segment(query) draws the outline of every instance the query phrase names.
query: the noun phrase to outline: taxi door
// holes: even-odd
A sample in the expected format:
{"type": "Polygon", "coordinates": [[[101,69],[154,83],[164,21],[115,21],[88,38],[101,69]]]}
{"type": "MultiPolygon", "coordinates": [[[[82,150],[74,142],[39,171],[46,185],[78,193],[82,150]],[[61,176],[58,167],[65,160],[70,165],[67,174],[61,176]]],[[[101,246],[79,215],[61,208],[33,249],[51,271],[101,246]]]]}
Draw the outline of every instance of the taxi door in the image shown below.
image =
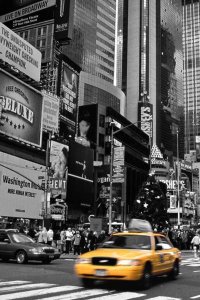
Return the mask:
{"type": "Polygon", "coordinates": [[[156,269],[158,272],[159,273],[165,272],[171,270],[173,265],[174,257],[172,249],[173,248],[171,244],[169,242],[164,236],[160,235],[161,236],[155,236],[155,255],[157,264],[156,265],[156,269]]]}

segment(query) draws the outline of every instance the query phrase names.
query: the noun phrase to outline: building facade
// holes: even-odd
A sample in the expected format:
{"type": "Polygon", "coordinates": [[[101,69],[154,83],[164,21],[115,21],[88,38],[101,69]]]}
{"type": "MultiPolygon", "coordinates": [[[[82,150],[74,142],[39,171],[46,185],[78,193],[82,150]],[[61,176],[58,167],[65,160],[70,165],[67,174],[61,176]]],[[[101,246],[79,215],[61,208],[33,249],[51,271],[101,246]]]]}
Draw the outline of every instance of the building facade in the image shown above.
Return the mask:
{"type": "Polygon", "coordinates": [[[200,54],[199,43],[200,39],[199,35],[200,5],[199,1],[189,1],[183,0],[183,42],[184,64],[184,103],[185,111],[184,109],[185,117],[185,149],[186,153],[190,153],[191,150],[197,150],[197,157],[199,156],[200,116],[200,103],[198,99],[200,94],[200,86],[199,82],[200,72],[200,54]]]}
{"type": "MultiPolygon", "coordinates": [[[[138,121],[138,102],[152,103],[153,107],[153,143],[159,147],[165,155],[171,159],[177,156],[177,142],[176,138],[177,130],[179,131],[179,144],[182,145],[183,141],[183,111],[182,66],[182,14],[181,1],[153,1],[144,0],[140,1],[129,1],[125,4],[124,11],[128,18],[127,31],[125,35],[124,48],[125,48],[124,54],[127,55],[126,91],[127,99],[126,112],[127,118],[133,122],[138,121]]],[[[184,149],[180,146],[179,149],[184,149]]]]}

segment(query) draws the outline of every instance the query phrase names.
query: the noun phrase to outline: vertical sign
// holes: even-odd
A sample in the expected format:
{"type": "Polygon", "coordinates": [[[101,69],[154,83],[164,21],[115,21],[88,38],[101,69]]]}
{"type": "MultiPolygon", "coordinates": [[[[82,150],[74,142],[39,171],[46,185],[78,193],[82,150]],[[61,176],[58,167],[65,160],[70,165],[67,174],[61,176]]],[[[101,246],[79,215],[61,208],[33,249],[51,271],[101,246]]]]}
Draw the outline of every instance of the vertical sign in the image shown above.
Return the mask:
{"type": "Polygon", "coordinates": [[[73,20],[74,11],[73,13],[74,7],[74,0],[57,0],[56,2],[55,21],[55,28],[54,32],[55,36],[55,39],[59,41],[65,41],[72,38],[73,20]]]}
{"type": "Polygon", "coordinates": [[[114,147],[113,164],[113,168],[112,179],[113,183],[117,183],[120,182],[120,183],[124,182],[124,155],[125,147],[114,147]]]}
{"type": "Polygon", "coordinates": [[[153,107],[151,103],[139,102],[138,105],[138,115],[139,125],[142,131],[143,131],[148,135],[150,139],[152,139],[153,133],[153,107]]]}

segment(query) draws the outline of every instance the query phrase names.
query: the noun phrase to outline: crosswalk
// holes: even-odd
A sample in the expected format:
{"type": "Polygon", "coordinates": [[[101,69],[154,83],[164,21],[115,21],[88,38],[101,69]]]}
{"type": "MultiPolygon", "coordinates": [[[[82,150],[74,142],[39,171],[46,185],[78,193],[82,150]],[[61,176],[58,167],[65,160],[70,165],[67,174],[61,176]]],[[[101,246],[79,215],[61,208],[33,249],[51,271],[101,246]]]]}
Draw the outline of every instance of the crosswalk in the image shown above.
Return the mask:
{"type": "Polygon", "coordinates": [[[200,267],[200,259],[195,259],[193,256],[192,258],[188,258],[184,259],[181,261],[181,265],[185,266],[194,267],[200,267]]]}
{"type": "Polygon", "coordinates": [[[77,286],[65,285],[61,286],[56,284],[46,283],[34,283],[30,281],[19,281],[21,280],[10,281],[0,280],[0,300],[10,300],[21,299],[26,300],[30,299],[39,300],[71,300],[80,299],[88,300],[86,299],[107,300],[129,300],[133,299],[150,300],[181,300],[181,298],[176,298],[165,296],[158,296],[151,298],[148,297],[147,294],[141,292],[123,291],[109,290],[97,288],[91,289],[86,289],[82,287],[77,286]]]}

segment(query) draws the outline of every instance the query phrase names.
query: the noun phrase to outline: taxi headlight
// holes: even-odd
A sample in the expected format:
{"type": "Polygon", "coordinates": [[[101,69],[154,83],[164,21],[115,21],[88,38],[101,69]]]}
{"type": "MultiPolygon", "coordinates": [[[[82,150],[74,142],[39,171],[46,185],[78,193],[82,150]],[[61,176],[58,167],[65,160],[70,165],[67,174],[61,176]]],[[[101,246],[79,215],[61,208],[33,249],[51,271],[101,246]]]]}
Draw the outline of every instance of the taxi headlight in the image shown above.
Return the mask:
{"type": "Polygon", "coordinates": [[[76,264],[87,264],[91,263],[91,259],[89,258],[79,258],[76,260],[76,264]]]}
{"type": "Polygon", "coordinates": [[[140,260],[136,259],[138,260],[134,259],[136,260],[126,259],[120,259],[122,260],[118,260],[117,265],[126,266],[137,266],[141,265],[141,264],[140,260]]]}

